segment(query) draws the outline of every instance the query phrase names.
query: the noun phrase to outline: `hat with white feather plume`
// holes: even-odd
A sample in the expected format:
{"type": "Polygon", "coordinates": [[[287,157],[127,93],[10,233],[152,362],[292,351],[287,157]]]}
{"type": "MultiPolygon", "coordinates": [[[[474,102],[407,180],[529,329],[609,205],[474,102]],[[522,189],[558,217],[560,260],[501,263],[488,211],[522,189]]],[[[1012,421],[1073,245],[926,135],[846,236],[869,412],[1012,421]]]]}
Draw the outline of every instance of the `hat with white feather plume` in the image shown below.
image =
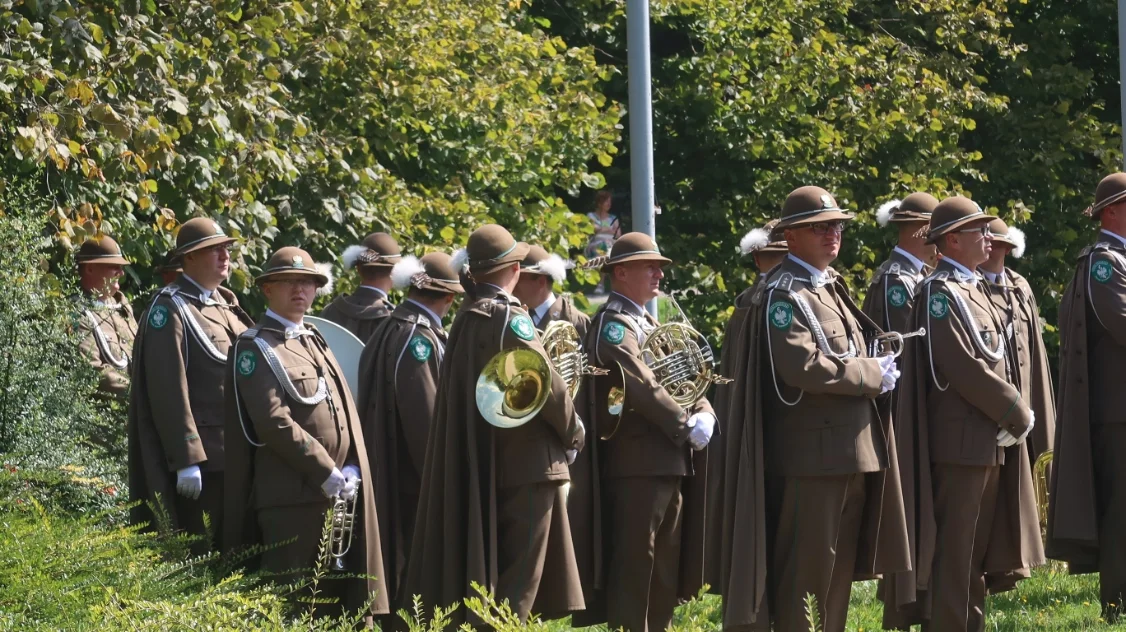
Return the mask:
{"type": "Polygon", "coordinates": [[[386,233],[379,232],[368,235],[361,244],[350,246],[343,252],[341,257],[345,270],[354,267],[377,267],[390,268],[401,259],[401,250],[395,239],[386,233]]]}
{"type": "Polygon", "coordinates": [[[459,280],[459,276],[450,255],[439,252],[432,252],[425,255],[420,259],[413,256],[406,256],[392,268],[391,275],[393,286],[400,289],[411,288],[423,290],[431,290],[450,294],[463,293],[464,289],[459,280]]]}
{"type": "Polygon", "coordinates": [[[755,253],[788,252],[788,245],[784,237],[783,231],[775,230],[779,220],[772,220],[762,227],[753,229],[740,240],[740,251],[744,256],[755,253]]]}
{"type": "Polygon", "coordinates": [[[939,201],[933,196],[924,192],[917,192],[909,195],[902,200],[892,200],[884,203],[877,209],[876,214],[877,223],[882,227],[892,223],[929,222],[932,214],[939,201]]]}
{"type": "Polygon", "coordinates": [[[565,260],[557,254],[549,253],[543,248],[537,245],[531,245],[527,254],[520,264],[522,274],[537,274],[550,277],[555,282],[561,282],[565,280],[567,270],[574,267],[573,263],[565,260]]]}
{"type": "Polygon", "coordinates": [[[1012,247],[1010,254],[1015,258],[1020,258],[1024,253],[1026,245],[1026,239],[1023,231],[1015,227],[1010,227],[1002,220],[998,218],[993,220],[988,224],[990,241],[995,242],[999,242],[1007,244],[1012,247]]]}

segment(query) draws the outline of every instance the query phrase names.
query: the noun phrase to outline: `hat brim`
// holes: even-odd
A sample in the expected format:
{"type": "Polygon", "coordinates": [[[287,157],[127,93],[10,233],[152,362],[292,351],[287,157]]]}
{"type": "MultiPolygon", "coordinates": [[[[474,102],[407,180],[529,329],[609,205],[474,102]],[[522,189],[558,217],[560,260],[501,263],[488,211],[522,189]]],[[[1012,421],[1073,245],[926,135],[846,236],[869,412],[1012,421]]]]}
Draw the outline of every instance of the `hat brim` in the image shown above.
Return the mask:
{"type": "Polygon", "coordinates": [[[328,276],[314,269],[285,267],[286,268],[275,268],[267,271],[259,275],[255,278],[255,284],[260,285],[264,283],[275,279],[280,276],[287,275],[309,276],[314,278],[317,282],[318,287],[322,287],[328,284],[329,280],[328,276]]]}
{"type": "Polygon", "coordinates": [[[1091,206],[1089,213],[1092,219],[1097,219],[1102,210],[1111,205],[1126,200],[1126,191],[1123,191],[1091,206]]]}
{"type": "Polygon", "coordinates": [[[499,258],[476,264],[470,261],[470,270],[475,274],[487,274],[501,268],[514,263],[519,263],[523,261],[527,255],[530,249],[530,245],[524,242],[517,242],[510,252],[499,258]]]}
{"type": "Polygon", "coordinates": [[[975,216],[964,219],[945,227],[940,231],[936,233],[928,233],[925,243],[929,244],[933,244],[942,236],[958,231],[962,229],[985,225],[998,218],[996,216],[980,215],[975,216]]]}
{"type": "Polygon", "coordinates": [[[384,269],[391,270],[401,259],[401,255],[380,255],[380,259],[373,262],[356,261],[355,268],[360,269],[370,268],[371,269],[384,269]],[[388,258],[392,258],[394,260],[387,261],[388,258]]]}
{"type": "Polygon", "coordinates": [[[751,252],[750,255],[761,253],[788,253],[788,245],[784,242],[780,243],[772,243],[760,249],[751,252]]]}
{"type": "Polygon", "coordinates": [[[927,223],[931,220],[931,215],[925,215],[909,212],[908,213],[894,214],[892,216],[888,221],[889,224],[898,223],[927,223]]]}
{"type": "Polygon", "coordinates": [[[180,249],[179,248],[174,251],[174,257],[182,257],[190,253],[216,246],[235,243],[239,240],[225,235],[214,235],[214,236],[202,239],[180,249]]]}
{"type": "Polygon", "coordinates": [[[990,233],[990,240],[993,242],[997,242],[1005,244],[1013,248],[1019,247],[1018,245],[1006,235],[997,235],[990,233]]]}
{"type": "Polygon", "coordinates": [[[655,261],[660,263],[663,267],[672,264],[672,260],[665,257],[659,254],[651,253],[637,253],[625,255],[620,258],[608,262],[602,266],[607,269],[617,265],[639,261],[655,261]]]}
{"type": "Polygon", "coordinates": [[[99,257],[79,259],[75,262],[79,265],[113,265],[128,266],[132,264],[122,257],[114,255],[114,256],[99,257]]]}
{"type": "Polygon", "coordinates": [[[420,289],[445,293],[453,295],[456,294],[461,294],[465,292],[464,287],[458,282],[448,282],[436,281],[432,279],[422,285],[420,289]]]}
{"type": "Polygon", "coordinates": [[[827,221],[850,221],[855,219],[855,214],[842,211],[838,209],[826,209],[825,211],[810,215],[793,218],[782,218],[773,230],[782,230],[790,228],[802,227],[827,221]]]}

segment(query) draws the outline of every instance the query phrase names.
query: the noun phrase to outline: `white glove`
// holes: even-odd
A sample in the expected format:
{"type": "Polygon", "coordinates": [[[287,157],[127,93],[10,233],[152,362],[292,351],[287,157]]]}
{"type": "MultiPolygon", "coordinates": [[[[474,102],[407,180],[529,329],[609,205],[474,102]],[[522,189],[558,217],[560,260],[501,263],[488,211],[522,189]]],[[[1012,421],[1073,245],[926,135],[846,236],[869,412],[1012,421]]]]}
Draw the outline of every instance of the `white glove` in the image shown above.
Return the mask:
{"type": "Polygon", "coordinates": [[[345,481],[345,485],[340,497],[344,500],[350,500],[355,494],[358,488],[361,478],[360,469],[355,465],[350,464],[344,466],[342,471],[345,481]]]}
{"type": "Polygon", "coordinates": [[[567,449],[565,452],[568,465],[572,465],[577,458],[579,451],[576,449],[567,449]]]}
{"type": "Polygon", "coordinates": [[[997,444],[1002,447],[1008,447],[1019,444],[1024,442],[1029,434],[1035,426],[1035,415],[1034,411],[1030,411],[1030,423],[1023,433],[1019,436],[1013,436],[1008,430],[1002,429],[997,435],[997,444]]]}
{"type": "Polygon", "coordinates": [[[578,439],[578,446],[585,446],[585,426],[581,418],[580,418],[576,412],[575,416],[575,420],[577,425],[577,430],[576,435],[578,439]]]}
{"type": "Polygon", "coordinates": [[[881,383],[881,394],[887,393],[895,388],[897,381],[901,375],[897,368],[895,358],[891,356],[883,356],[877,359],[882,370],[881,383]]]}
{"type": "Polygon", "coordinates": [[[713,414],[706,412],[700,412],[692,415],[688,421],[688,425],[691,429],[687,440],[694,450],[703,450],[708,444],[712,436],[716,419],[713,414]]]}
{"type": "Polygon", "coordinates": [[[346,483],[345,477],[339,469],[334,467],[328,477],[321,485],[322,492],[326,497],[331,498],[340,495],[344,490],[346,483]]]}
{"type": "Polygon", "coordinates": [[[187,498],[194,500],[198,499],[202,490],[202,479],[200,469],[198,465],[192,465],[177,471],[177,476],[176,491],[181,495],[187,498]]]}

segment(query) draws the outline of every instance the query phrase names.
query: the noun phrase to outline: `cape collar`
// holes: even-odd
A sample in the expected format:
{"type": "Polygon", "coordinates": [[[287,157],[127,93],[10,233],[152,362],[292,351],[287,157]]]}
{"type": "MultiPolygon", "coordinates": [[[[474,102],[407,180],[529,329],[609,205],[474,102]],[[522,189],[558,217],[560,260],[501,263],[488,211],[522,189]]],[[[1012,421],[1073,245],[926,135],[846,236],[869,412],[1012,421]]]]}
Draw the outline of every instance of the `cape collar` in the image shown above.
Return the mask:
{"type": "Polygon", "coordinates": [[[977,281],[982,278],[981,275],[970,270],[961,264],[949,258],[943,258],[938,265],[938,269],[945,269],[958,283],[966,283],[970,285],[976,285],[977,281]]]}
{"type": "Polygon", "coordinates": [[[917,275],[926,269],[926,264],[921,260],[912,254],[897,245],[893,250],[893,254],[898,254],[907,263],[914,267],[910,272],[917,275]]]}

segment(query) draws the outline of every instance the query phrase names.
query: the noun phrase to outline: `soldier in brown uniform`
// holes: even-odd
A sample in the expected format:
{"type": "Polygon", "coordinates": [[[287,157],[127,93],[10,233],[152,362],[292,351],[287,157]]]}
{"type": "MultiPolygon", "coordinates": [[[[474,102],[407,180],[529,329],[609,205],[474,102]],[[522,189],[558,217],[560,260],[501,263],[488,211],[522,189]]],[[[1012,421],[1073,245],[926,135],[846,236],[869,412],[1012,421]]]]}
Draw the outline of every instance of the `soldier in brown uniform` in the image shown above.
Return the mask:
{"type": "MultiPolygon", "coordinates": [[[[605,619],[609,628],[640,632],[664,630],[672,621],[674,608],[685,591],[681,590],[683,570],[682,528],[687,518],[683,513],[685,479],[693,475],[693,450],[703,450],[710,441],[716,420],[709,402],[703,397],[686,411],[674,401],[641,357],[640,346],[659,323],[641,306],[658,295],[664,266],[672,262],[661,255],[655,242],[643,233],[628,233],[614,243],[609,256],[599,263],[613,290],[594,318],[584,344],[594,365],[611,370],[611,375],[595,381],[581,404],[592,418],[592,435],[607,439],[592,449],[576,467],[584,470],[581,485],[576,484],[573,502],[581,503],[581,527],[577,527],[577,550],[581,552],[588,587],[605,589],[605,619]],[[606,405],[611,387],[622,388],[626,399],[620,415],[611,413],[606,405]]],[[[588,612],[580,623],[586,625],[602,615],[588,612]]]]}
{"type": "Polygon", "coordinates": [[[936,252],[934,245],[926,243],[924,235],[918,234],[921,228],[926,226],[938,201],[928,193],[918,192],[908,196],[901,201],[895,200],[884,204],[877,210],[877,221],[880,226],[894,224],[899,231],[898,242],[889,257],[874,273],[863,304],[863,311],[883,330],[905,333],[904,328],[913,305],[915,288],[935,264],[936,252]]]}
{"type": "Polygon", "coordinates": [[[392,275],[395,287],[407,290],[406,299],[376,327],[361,356],[359,374],[361,388],[358,404],[365,436],[369,444],[369,463],[375,479],[375,496],[380,519],[380,538],[388,574],[385,581],[391,603],[409,603],[409,596],[400,596],[398,590],[405,573],[413,535],[428,436],[435,412],[439,375],[444,356],[447,336],[442,323],[457,295],[463,292],[449,254],[434,252],[417,259],[407,256],[393,268],[392,275]]]}
{"type": "Polygon", "coordinates": [[[1059,377],[1058,420],[1051,486],[1047,549],[1050,557],[1068,562],[1070,573],[1100,573],[1100,596],[1104,617],[1111,622],[1119,621],[1126,601],[1126,489],[1126,392],[1121,379],[1126,369],[1126,173],[1114,173],[1103,179],[1097,187],[1095,203],[1085,213],[1101,225],[1095,243],[1082,251],[1074,277],[1065,292],[1059,309],[1061,343],[1059,377]]]}
{"type": "Polygon", "coordinates": [[[123,267],[130,264],[122,255],[118,244],[107,235],[85,241],[76,255],[83,298],[81,312],[78,316],[77,326],[81,337],[80,350],[99,375],[99,393],[109,399],[126,400],[129,388],[129,368],[137,327],[131,307],[120,290],[118,279],[123,275],[123,267]]]}
{"type": "Polygon", "coordinates": [[[585,337],[590,321],[588,316],[576,308],[569,295],[563,294],[558,296],[553,293],[553,283],[561,283],[565,280],[568,264],[558,255],[549,253],[540,246],[531,245],[527,255],[521,263],[521,276],[512,294],[526,306],[536,328],[542,332],[553,320],[563,320],[575,326],[581,339],[585,337]]]}
{"type": "Polygon", "coordinates": [[[765,630],[806,631],[805,596],[815,595],[825,631],[841,631],[845,626],[852,581],[908,567],[906,533],[896,462],[895,440],[885,394],[894,388],[898,374],[893,358],[867,357],[867,340],[880,330],[856,307],[839,275],[829,265],[838,256],[843,228],[854,216],[841,210],[832,196],[822,188],[807,186],[793,191],[785,201],[778,229],[783,229],[790,253],[757,287],[742,328],[733,333],[732,383],[728,395],[729,424],[725,425],[726,466],[720,590],[725,597],[724,628],[765,630]]]}
{"type": "MultiPolygon", "coordinates": [[[[489,362],[501,351],[522,350],[543,354],[532,320],[510,293],[516,285],[528,246],[516,240],[501,226],[486,225],[471,234],[466,250],[477,299],[462,309],[453,322],[438,385],[438,396],[428,442],[415,529],[406,580],[399,593],[404,597],[418,595],[427,606],[448,606],[474,594],[470,585],[473,581],[494,592],[498,600],[508,599],[513,610],[523,619],[533,611],[551,618],[584,608],[572,544],[565,495],[569,476],[568,463],[583,446],[586,435],[561,377],[553,371],[541,387],[547,390],[541,411],[521,426],[501,428],[488,424],[476,402],[478,379],[489,362]]],[[[463,607],[453,614],[457,623],[465,616],[463,607]]]]}
{"type": "Polygon", "coordinates": [[[335,497],[349,502],[358,493],[350,550],[343,560],[344,572],[358,576],[320,586],[347,608],[359,608],[372,597],[371,614],[384,614],[389,611],[379,539],[377,515],[365,443],[358,414],[340,368],[320,333],[302,322],[318,288],[328,284],[330,278],[301,248],[283,247],[273,254],[256,280],[270,306],[257,324],[238,337],[226,367],[228,396],[226,427],[230,444],[226,506],[228,517],[224,538],[224,550],[235,550],[259,541],[268,547],[261,555],[263,570],[279,574],[316,567],[325,522],[335,497]]]}
{"type": "MultiPolygon", "coordinates": [[[[139,333],[134,348],[129,433],[130,492],[133,500],[161,500],[172,521],[171,526],[197,534],[205,534],[204,512],[210,515],[210,535],[217,538],[221,531],[224,473],[224,370],[229,346],[251,323],[232,292],[220,286],[230,274],[230,246],[236,241],[226,235],[215,221],[197,217],[180,226],[175,254],[182,262],[183,272],[175,282],[159,290],[141,319],[139,333]]],[[[134,521],[152,520],[144,504],[134,510],[134,521]]],[[[207,549],[205,540],[196,549],[207,549]]]]}
{"type": "Polygon", "coordinates": [[[985,574],[1004,574],[1043,563],[1043,552],[1038,530],[1029,461],[1025,450],[1005,451],[1025,440],[1035,424],[1035,414],[1021,393],[1008,365],[1003,321],[977,268],[989,257],[988,223],[993,220],[968,198],[952,196],[935,207],[927,233],[927,241],[936,244],[942,257],[934,272],[920,284],[908,328],[926,327],[926,338],[912,338],[903,357],[905,374],[899,393],[900,468],[912,539],[913,570],[888,578],[885,595],[885,627],[901,629],[922,621],[924,631],[984,630],[985,574]]]}
{"type": "Polygon", "coordinates": [[[354,267],[358,270],[361,283],[352,294],[339,296],[323,309],[321,316],[347,329],[365,343],[381,320],[389,316],[394,307],[388,300],[388,293],[392,286],[391,269],[401,258],[400,248],[395,239],[386,233],[378,232],[367,236],[361,244],[348,247],[342,255],[345,270],[354,267]]]}

